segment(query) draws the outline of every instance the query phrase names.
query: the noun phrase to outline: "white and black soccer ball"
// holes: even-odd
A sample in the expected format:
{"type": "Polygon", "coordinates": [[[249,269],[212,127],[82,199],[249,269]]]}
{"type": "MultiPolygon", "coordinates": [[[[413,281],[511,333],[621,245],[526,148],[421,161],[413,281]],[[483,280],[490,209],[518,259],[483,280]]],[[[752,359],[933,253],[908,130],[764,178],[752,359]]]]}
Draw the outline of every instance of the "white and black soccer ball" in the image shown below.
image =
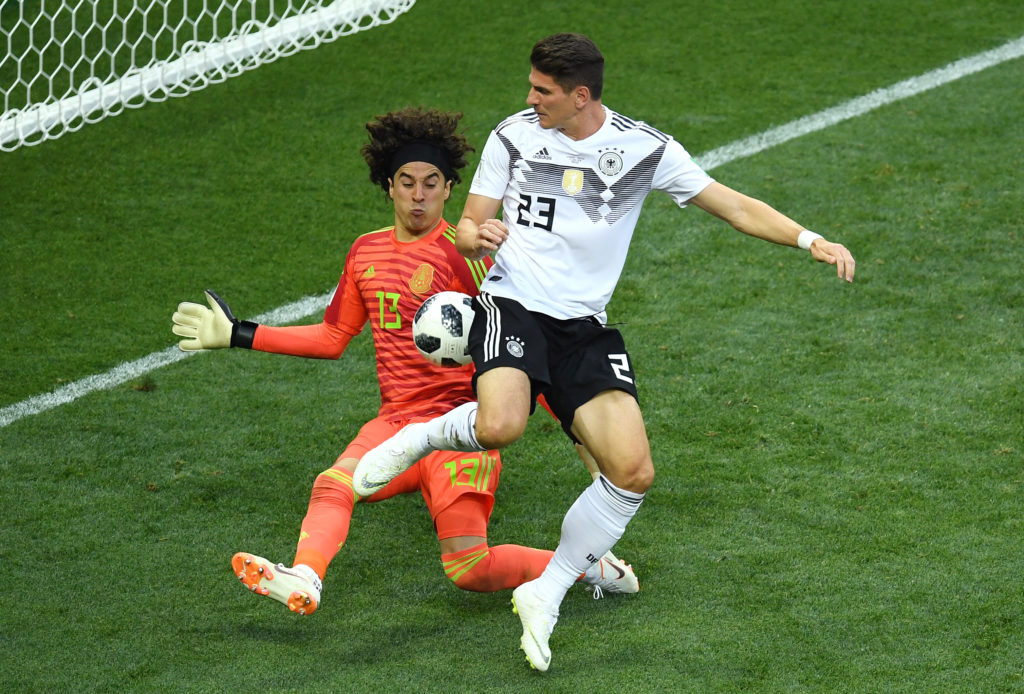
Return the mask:
{"type": "Polygon", "coordinates": [[[412,333],[417,350],[429,361],[440,366],[451,367],[465,365],[472,361],[468,347],[468,338],[474,315],[471,297],[463,293],[451,291],[444,291],[433,295],[424,301],[416,313],[412,325],[412,333]]]}

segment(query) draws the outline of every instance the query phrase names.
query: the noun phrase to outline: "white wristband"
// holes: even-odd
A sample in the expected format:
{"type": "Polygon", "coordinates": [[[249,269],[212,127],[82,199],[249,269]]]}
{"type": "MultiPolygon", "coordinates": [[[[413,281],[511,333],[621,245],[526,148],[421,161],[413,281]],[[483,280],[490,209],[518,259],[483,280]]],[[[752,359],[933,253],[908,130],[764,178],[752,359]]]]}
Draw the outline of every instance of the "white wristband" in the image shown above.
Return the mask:
{"type": "Polygon", "coordinates": [[[822,235],[806,229],[801,231],[798,237],[798,245],[800,249],[809,251],[812,243],[816,240],[823,238],[822,235]]]}

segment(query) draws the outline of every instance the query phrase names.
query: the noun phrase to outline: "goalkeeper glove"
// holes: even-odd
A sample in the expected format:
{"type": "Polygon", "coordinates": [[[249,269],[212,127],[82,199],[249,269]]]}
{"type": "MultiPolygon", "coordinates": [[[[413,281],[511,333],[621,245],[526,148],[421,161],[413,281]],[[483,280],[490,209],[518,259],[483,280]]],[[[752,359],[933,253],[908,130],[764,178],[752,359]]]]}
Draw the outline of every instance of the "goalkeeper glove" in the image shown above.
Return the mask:
{"type": "Polygon", "coordinates": [[[205,291],[210,308],[195,303],[181,302],[172,317],[173,324],[172,333],[187,339],[179,340],[179,348],[183,351],[190,351],[231,347],[252,348],[256,328],[259,324],[249,321],[239,321],[232,313],[228,305],[212,290],[205,291]]]}

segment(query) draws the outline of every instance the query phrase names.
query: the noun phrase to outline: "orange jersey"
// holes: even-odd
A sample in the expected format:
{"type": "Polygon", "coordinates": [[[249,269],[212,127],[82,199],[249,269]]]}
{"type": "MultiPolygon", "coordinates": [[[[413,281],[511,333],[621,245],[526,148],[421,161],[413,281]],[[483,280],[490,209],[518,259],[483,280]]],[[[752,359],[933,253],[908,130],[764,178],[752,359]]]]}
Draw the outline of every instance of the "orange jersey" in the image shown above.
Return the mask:
{"type": "Polygon", "coordinates": [[[480,261],[468,261],[454,247],[455,228],[442,219],[434,230],[415,242],[403,243],[396,240],[393,226],[359,236],[349,251],[337,289],[320,325],[277,328],[262,325],[257,329],[253,347],[260,350],[304,356],[338,358],[351,338],[369,321],[375,348],[378,380],[381,396],[380,416],[406,418],[440,414],[475,398],[471,385],[473,365],[455,368],[432,365],[416,350],[411,331],[413,316],[423,301],[437,292],[451,290],[474,296],[491,263],[490,257],[480,261]]]}

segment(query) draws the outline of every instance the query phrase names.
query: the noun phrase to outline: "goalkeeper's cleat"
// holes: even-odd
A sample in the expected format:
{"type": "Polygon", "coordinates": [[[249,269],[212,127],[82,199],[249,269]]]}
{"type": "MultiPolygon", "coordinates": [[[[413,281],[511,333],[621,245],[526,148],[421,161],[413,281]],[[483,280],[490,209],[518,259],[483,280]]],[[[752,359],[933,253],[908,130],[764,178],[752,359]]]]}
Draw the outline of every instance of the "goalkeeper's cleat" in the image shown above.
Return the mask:
{"type": "Polygon", "coordinates": [[[512,597],[513,612],[519,616],[523,629],[520,645],[531,667],[543,672],[548,670],[551,659],[551,654],[548,642],[558,618],[558,608],[548,606],[535,592],[535,580],[521,585],[514,590],[512,597]]]}
{"type": "Polygon", "coordinates": [[[415,446],[413,433],[417,428],[426,427],[425,423],[413,423],[404,427],[393,436],[363,455],[352,477],[352,486],[356,494],[365,499],[381,489],[430,451],[429,446],[425,449],[415,446]]]}
{"type": "Polygon", "coordinates": [[[599,572],[599,576],[588,585],[587,590],[592,590],[594,599],[601,599],[605,593],[630,594],[639,592],[639,582],[631,566],[624,561],[618,559],[609,551],[599,561],[596,567],[599,572]]]}
{"type": "Polygon", "coordinates": [[[287,606],[291,611],[301,615],[311,615],[319,605],[322,585],[318,576],[310,569],[303,567],[287,567],[282,564],[273,565],[270,561],[258,556],[242,552],[234,554],[232,561],[232,567],[236,575],[243,584],[255,593],[270,597],[287,606]]]}

